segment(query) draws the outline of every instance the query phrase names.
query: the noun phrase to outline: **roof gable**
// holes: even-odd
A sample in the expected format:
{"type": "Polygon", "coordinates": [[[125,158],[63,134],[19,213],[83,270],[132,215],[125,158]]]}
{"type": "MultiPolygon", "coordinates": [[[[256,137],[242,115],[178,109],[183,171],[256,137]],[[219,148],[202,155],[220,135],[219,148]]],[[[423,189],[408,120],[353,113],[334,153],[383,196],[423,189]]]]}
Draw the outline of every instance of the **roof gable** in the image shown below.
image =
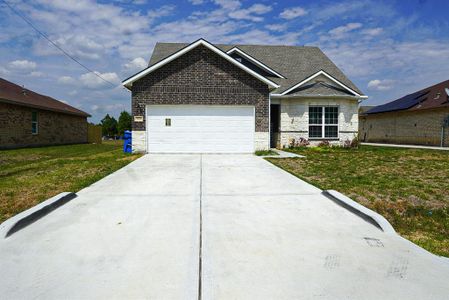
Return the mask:
{"type": "MultiPolygon", "coordinates": [[[[225,52],[230,50],[236,47],[261,63],[285,77],[284,78],[265,76],[281,86],[272,92],[274,94],[280,94],[304,79],[322,70],[346,86],[360,95],[364,95],[318,47],[304,46],[287,46],[265,45],[249,45],[235,44],[231,45],[221,44],[216,44],[215,46],[225,52]]],[[[153,51],[149,64],[151,66],[162,60],[168,56],[188,45],[184,43],[157,43],[153,51]]]]}
{"type": "Polygon", "coordinates": [[[259,74],[236,60],[224,52],[220,49],[203,39],[199,39],[199,40],[188,45],[166,57],[154,64],[139,72],[125,80],[122,83],[125,87],[130,88],[132,85],[132,83],[156,70],[170,62],[197,47],[201,45],[206,47],[222,57],[228,61],[251,75],[256,78],[274,88],[278,88],[280,86],[273,81],[259,74]]]}
{"type": "Polygon", "coordinates": [[[323,76],[327,78],[345,90],[349,92],[354,96],[361,96],[361,95],[350,88],[324,71],[322,70],[321,70],[308,77],[279,94],[282,95],[286,95],[298,88],[311,81],[319,76],[323,76]]]}

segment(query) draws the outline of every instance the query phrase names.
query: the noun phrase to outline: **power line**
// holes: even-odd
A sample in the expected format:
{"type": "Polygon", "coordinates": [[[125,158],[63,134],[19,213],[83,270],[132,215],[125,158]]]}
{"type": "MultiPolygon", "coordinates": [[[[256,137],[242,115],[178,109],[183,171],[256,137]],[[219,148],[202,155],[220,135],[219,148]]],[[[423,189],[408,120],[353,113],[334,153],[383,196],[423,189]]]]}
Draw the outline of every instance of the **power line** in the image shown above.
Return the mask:
{"type": "Polygon", "coordinates": [[[79,61],[50,39],[46,34],[41,31],[35,26],[34,26],[32,22],[26,18],[26,17],[4,0],[0,0],[2,2],[7,6],[17,15],[22,19],[31,27],[43,37],[50,43],[63,53],[65,55],[85,69],[90,72],[94,74],[101,79],[114,87],[117,85],[104,78],[96,72],[91,69],[79,61]]]}

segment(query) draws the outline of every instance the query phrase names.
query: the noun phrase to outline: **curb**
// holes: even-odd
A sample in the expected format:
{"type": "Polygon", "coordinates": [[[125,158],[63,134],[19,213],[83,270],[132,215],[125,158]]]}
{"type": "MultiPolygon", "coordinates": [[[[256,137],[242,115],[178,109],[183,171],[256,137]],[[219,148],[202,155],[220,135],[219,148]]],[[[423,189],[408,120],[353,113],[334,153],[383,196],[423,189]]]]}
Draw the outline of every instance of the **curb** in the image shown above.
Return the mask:
{"type": "Polygon", "coordinates": [[[6,238],[18,231],[33,223],[51,212],[61,206],[65,204],[78,196],[72,192],[63,192],[53,197],[48,199],[37,205],[27,210],[12,217],[1,224],[0,225],[0,236],[6,238]]]}
{"type": "Polygon", "coordinates": [[[398,235],[394,229],[390,223],[381,215],[377,213],[354,201],[348,197],[334,190],[326,190],[322,192],[322,194],[336,203],[341,206],[345,208],[378,228],[384,232],[389,234],[393,234],[398,235]]]}

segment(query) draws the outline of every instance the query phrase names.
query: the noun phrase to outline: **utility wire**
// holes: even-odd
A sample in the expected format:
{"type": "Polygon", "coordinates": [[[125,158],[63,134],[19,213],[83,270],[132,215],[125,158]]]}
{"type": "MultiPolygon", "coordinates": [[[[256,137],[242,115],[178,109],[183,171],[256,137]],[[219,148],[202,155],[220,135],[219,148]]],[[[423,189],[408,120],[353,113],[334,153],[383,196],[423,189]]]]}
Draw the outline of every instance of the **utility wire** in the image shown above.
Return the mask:
{"type": "Polygon", "coordinates": [[[90,72],[94,74],[101,79],[107,83],[114,87],[117,85],[104,78],[99,74],[88,67],[79,61],[50,39],[46,34],[41,31],[35,26],[34,26],[32,22],[26,18],[26,17],[4,0],[0,0],[2,2],[7,6],[18,16],[22,19],[31,27],[43,37],[50,43],[59,50],[65,55],[85,69],[90,72]]]}

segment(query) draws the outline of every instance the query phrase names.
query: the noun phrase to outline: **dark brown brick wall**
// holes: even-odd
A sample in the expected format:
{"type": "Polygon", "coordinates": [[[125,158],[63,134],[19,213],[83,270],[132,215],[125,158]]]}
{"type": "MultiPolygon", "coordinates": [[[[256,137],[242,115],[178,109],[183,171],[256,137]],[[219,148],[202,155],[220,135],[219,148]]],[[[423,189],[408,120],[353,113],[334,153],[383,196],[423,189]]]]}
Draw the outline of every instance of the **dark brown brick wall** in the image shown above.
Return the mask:
{"type": "Polygon", "coordinates": [[[14,148],[34,146],[85,143],[87,142],[87,122],[86,117],[82,117],[43,110],[36,109],[5,103],[0,103],[0,148],[14,148]],[[38,112],[38,134],[34,135],[31,132],[31,120],[33,111],[38,112]]]}
{"type": "MultiPolygon", "coordinates": [[[[170,104],[215,105],[255,105],[256,132],[269,132],[269,90],[267,85],[229,62],[204,46],[199,46],[146,76],[133,83],[132,92],[132,114],[145,117],[145,106],[149,104],[170,104]]],[[[145,130],[145,122],[133,122],[133,130],[145,130]]]]}

